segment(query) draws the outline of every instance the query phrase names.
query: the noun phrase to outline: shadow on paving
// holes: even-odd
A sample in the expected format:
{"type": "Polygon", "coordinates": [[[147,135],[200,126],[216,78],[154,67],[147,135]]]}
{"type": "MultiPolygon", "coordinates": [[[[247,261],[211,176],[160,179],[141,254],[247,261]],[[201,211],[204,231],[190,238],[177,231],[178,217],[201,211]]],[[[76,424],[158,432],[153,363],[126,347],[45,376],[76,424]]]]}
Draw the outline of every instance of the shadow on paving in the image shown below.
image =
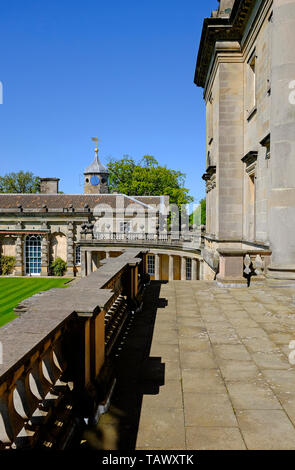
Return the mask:
{"type": "Polygon", "coordinates": [[[150,357],[150,352],[156,316],[158,308],[165,308],[168,300],[160,298],[161,282],[153,281],[146,289],[143,302],[143,308],[141,312],[133,315],[120,339],[120,345],[115,360],[115,376],[117,380],[108,412],[101,416],[98,425],[94,428],[87,430],[84,434],[85,444],[89,447],[102,450],[127,450],[131,451],[135,449],[141,410],[143,395],[157,395],[164,384],[165,366],[161,361],[161,357],[150,357]]]}

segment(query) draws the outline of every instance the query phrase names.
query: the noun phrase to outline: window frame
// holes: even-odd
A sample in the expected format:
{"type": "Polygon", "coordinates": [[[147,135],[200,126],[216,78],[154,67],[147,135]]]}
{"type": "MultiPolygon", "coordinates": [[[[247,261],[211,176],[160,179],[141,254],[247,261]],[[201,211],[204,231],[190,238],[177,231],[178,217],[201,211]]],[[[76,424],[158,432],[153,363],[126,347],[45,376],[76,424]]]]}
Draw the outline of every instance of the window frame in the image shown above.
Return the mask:
{"type": "Polygon", "coordinates": [[[155,276],[155,256],[150,254],[148,254],[147,259],[147,271],[150,276],[155,276]],[[152,269],[149,268],[153,267],[152,268],[152,269]]]}

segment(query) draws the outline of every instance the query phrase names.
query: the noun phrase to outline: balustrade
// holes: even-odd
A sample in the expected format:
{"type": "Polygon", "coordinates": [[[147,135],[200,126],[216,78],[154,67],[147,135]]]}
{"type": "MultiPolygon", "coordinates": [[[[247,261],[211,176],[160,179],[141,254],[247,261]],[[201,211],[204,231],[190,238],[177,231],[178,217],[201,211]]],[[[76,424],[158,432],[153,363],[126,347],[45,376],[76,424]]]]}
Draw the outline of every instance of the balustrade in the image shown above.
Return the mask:
{"type": "Polygon", "coordinates": [[[32,301],[28,300],[22,310],[22,315],[9,324],[0,329],[0,339],[3,349],[3,363],[0,367],[0,449],[29,448],[64,448],[76,426],[81,425],[89,415],[89,401],[94,407],[100,391],[96,390],[97,396],[93,396],[99,375],[105,365],[105,358],[109,355],[121,332],[128,315],[139,307],[142,297],[144,284],[147,280],[145,272],[146,252],[130,249],[116,259],[109,259],[100,269],[64,290],[49,292],[32,301]]]}
{"type": "Polygon", "coordinates": [[[179,246],[183,247],[185,244],[189,246],[192,245],[193,248],[199,248],[200,244],[201,236],[199,232],[195,232],[181,233],[177,235],[165,232],[166,233],[145,233],[129,232],[125,233],[115,232],[94,232],[93,236],[93,240],[98,242],[125,243],[133,243],[149,245],[168,245],[179,246]]]}

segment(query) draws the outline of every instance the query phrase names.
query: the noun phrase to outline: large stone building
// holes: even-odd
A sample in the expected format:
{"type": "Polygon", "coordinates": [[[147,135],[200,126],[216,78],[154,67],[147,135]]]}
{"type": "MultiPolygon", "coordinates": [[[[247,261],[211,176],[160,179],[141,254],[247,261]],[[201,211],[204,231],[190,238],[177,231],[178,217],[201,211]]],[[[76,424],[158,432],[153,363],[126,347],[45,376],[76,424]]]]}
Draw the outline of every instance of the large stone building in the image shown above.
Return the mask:
{"type": "Polygon", "coordinates": [[[40,194],[0,194],[0,254],[6,256],[15,256],[16,262],[12,275],[49,276],[51,263],[59,256],[67,263],[67,276],[84,276],[100,267],[106,257],[118,257],[128,247],[142,245],[149,249],[148,260],[148,269],[152,279],[160,280],[177,279],[196,279],[200,277],[201,261],[198,238],[186,237],[174,238],[167,231],[167,216],[169,209],[169,196],[129,196],[122,194],[109,194],[108,179],[108,170],[101,164],[96,148],[94,161],[84,171],[84,194],[60,194],[58,188],[59,178],[41,178],[40,194]]]}
{"type": "Polygon", "coordinates": [[[295,0],[220,0],[218,10],[212,12],[211,17],[205,19],[199,49],[195,75],[195,84],[203,88],[206,106],[207,138],[206,174],[202,177],[206,181],[207,201],[207,224],[204,252],[204,278],[209,279],[217,278],[219,283],[244,284],[243,273],[256,270],[259,275],[263,272],[269,278],[295,279],[295,101],[294,97],[295,79],[295,0]]]}

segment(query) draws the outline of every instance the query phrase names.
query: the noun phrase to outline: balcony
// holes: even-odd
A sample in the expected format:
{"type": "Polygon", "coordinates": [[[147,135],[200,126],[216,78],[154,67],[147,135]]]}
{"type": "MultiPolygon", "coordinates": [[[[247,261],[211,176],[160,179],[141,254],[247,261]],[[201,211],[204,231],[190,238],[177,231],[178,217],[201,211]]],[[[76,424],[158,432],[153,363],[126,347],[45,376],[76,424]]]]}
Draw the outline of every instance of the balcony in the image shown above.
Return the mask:
{"type": "Polygon", "coordinates": [[[115,232],[96,232],[91,229],[90,230],[81,232],[81,241],[91,241],[91,244],[98,245],[112,244],[121,245],[130,245],[150,247],[171,247],[187,249],[199,250],[201,245],[201,231],[197,230],[190,232],[175,232],[153,233],[149,233],[129,232],[125,233],[115,232]]]}

